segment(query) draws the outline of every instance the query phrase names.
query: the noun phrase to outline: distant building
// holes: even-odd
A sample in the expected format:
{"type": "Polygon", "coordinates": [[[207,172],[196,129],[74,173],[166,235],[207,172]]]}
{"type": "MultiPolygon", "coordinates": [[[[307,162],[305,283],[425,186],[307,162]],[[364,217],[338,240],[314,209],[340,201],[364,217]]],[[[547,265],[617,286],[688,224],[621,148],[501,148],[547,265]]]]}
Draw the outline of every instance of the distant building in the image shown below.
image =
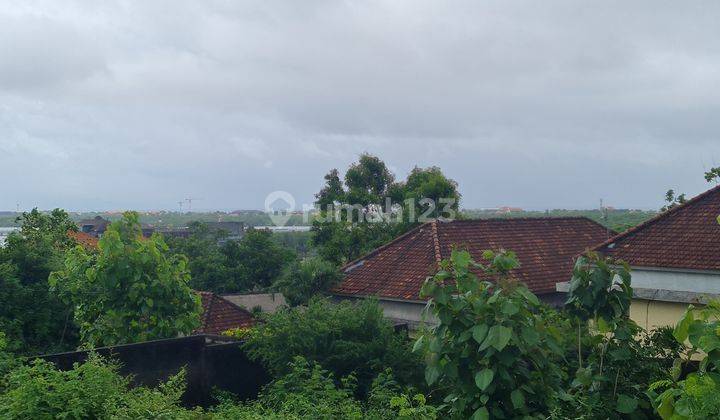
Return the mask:
{"type": "MultiPolygon", "coordinates": [[[[235,221],[223,221],[221,222],[202,222],[207,226],[209,233],[218,233],[222,232],[226,235],[223,241],[234,240],[238,240],[242,238],[245,231],[245,227],[243,222],[235,221]]],[[[148,225],[142,227],[143,236],[148,237],[157,232],[167,237],[186,238],[192,234],[192,230],[188,227],[156,227],[148,225]]]]}
{"type": "Polygon", "coordinates": [[[105,219],[100,216],[97,216],[91,219],[83,219],[76,223],[81,233],[82,232],[88,234],[97,238],[101,237],[106,230],[111,221],[105,219]]]}
{"type": "Polygon", "coordinates": [[[81,232],[80,231],[76,232],[71,230],[67,232],[68,236],[80,245],[81,245],[87,250],[94,250],[98,249],[98,238],[87,233],[81,232]]]}
{"type": "Polygon", "coordinates": [[[247,310],[212,292],[197,292],[201,296],[203,311],[201,315],[201,326],[192,333],[195,334],[215,334],[219,335],[229,330],[240,328],[248,328],[254,325],[255,321],[251,313],[247,310]]]}
{"type": "Polygon", "coordinates": [[[498,214],[505,214],[515,212],[522,212],[523,210],[522,208],[514,207],[502,206],[504,207],[499,207],[496,212],[498,214]]]}

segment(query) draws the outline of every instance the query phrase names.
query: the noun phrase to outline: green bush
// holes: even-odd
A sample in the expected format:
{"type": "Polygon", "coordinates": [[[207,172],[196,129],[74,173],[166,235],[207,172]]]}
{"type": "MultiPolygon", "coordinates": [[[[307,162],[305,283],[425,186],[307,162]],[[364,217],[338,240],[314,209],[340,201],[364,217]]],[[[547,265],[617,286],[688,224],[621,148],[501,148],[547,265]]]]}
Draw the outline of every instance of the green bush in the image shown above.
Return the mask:
{"type": "Polygon", "coordinates": [[[302,261],[296,261],[287,267],[273,287],[283,294],[289,304],[293,306],[306,304],[314,295],[324,292],[341,280],[341,275],[337,267],[333,264],[319,258],[313,258],[302,261]]]}
{"type": "Polygon", "coordinates": [[[196,410],[186,410],[180,406],[180,400],[185,388],[185,374],[183,370],[156,388],[139,387],[131,388],[129,378],[121,376],[118,372],[118,365],[107,361],[96,355],[91,355],[85,363],[77,364],[69,371],[58,370],[54,365],[41,359],[37,359],[13,369],[5,377],[5,389],[0,389],[0,418],[5,419],[150,419],[196,419],[202,411],[196,410]]]}
{"type": "Polygon", "coordinates": [[[669,372],[669,378],[655,382],[648,388],[648,395],[652,398],[658,414],[664,419],[698,419],[720,418],[720,399],[716,398],[720,390],[720,300],[712,300],[703,308],[689,307],[675,329],[673,334],[678,343],[684,346],[688,342],[690,346],[684,352],[684,358],[677,358],[669,372]],[[696,371],[683,378],[683,367],[692,364],[695,356],[702,358],[696,371]]]}
{"type": "Polygon", "coordinates": [[[289,373],[269,384],[261,393],[256,401],[248,404],[238,404],[226,399],[219,405],[210,411],[215,419],[379,419],[427,420],[436,419],[436,408],[426,405],[424,396],[419,393],[410,398],[395,381],[390,370],[381,374],[373,381],[368,400],[364,402],[354,399],[353,395],[356,385],[356,381],[353,375],[339,379],[316,363],[311,363],[300,357],[296,357],[290,365],[289,373]]]}
{"type": "Polygon", "coordinates": [[[52,273],[49,280],[52,289],[58,291],[66,300],[74,305],[75,320],[79,326],[83,344],[92,347],[120,344],[176,337],[180,334],[190,334],[200,323],[201,304],[199,296],[187,285],[190,279],[185,257],[169,254],[167,246],[158,234],[143,239],[137,213],[127,211],[121,220],[112,223],[99,241],[99,252],[87,253],[85,249],[79,246],[68,252],[63,269],[52,273]]]}
{"type": "Polygon", "coordinates": [[[393,327],[383,316],[382,310],[376,301],[368,300],[355,303],[345,302],[334,304],[326,299],[314,298],[306,307],[286,308],[266,317],[264,322],[258,325],[246,342],[245,348],[252,359],[259,361],[277,378],[289,372],[295,356],[301,356],[309,361],[318,363],[338,378],[354,374],[358,381],[358,395],[365,395],[373,379],[387,368],[391,368],[398,376],[399,381],[404,384],[416,384],[422,381],[422,361],[411,353],[405,333],[396,333],[393,327]]]}
{"type": "Polygon", "coordinates": [[[486,251],[483,255],[489,262],[486,266],[475,262],[467,251],[453,251],[449,260],[442,261],[439,272],[422,286],[421,296],[430,297],[429,307],[439,323],[420,337],[415,344],[416,350],[422,349],[426,356],[427,368],[425,374],[428,384],[437,386],[446,391],[447,415],[452,418],[468,419],[544,418],[549,410],[549,403],[561,386],[562,372],[556,362],[562,355],[562,349],[557,343],[557,337],[539,313],[540,305],[538,299],[522,284],[512,280],[508,273],[519,264],[513,253],[504,252],[496,253],[486,251]],[[478,271],[486,279],[493,279],[495,283],[478,279],[478,271]]]}

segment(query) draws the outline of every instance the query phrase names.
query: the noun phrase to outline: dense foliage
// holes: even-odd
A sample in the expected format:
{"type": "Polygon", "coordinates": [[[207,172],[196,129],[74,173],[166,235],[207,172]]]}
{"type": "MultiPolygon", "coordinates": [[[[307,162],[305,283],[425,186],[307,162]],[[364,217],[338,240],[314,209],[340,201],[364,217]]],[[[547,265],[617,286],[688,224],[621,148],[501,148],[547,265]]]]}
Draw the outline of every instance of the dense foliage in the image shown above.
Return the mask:
{"type": "Polygon", "coordinates": [[[189,225],[190,235],[186,238],[167,238],[171,252],[188,256],[188,265],[191,275],[190,284],[194,289],[219,293],[231,293],[266,289],[277,279],[285,266],[295,259],[294,253],[274,240],[271,233],[266,230],[249,229],[240,241],[228,241],[223,231],[210,230],[205,223],[196,222],[189,225]]]}
{"type": "Polygon", "coordinates": [[[401,384],[421,384],[422,370],[420,359],[411,355],[406,335],[394,331],[393,326],[385,319],[377,302],[371,300],[355,303],[343,302],[335,305],[324,299],[315,298],[309,302],[308,307],[287,308],[266,317],[263,323],[259,324],[247,340],[245,347],[251,358],[261,362],[276,378],[287,373],[290,365],[296,356],[301,356],[311,362],[316,362],[339,378],[353,374],[358,382],[358,392],[361,396],[367,392],[373,379],[387,368],[392,368],[401,384]]]}
{"type": "Polygon", "coordinates": [[[289,265],[284,271],[273,287],[283,294],[288,304],[294,306],[305,304],[314,296],[319,293],[325,292],[340,281],[342,276],[335,265],[319,258],[312,258],[302,261],[296,261],[289,265]]]}
{"type": "Polygon", "coordinates": [[[22,229],[9,235],[5,245],[0,248],[0,330],[5,332],[8,336],[10,348],[16,352],[31,353],[66,350],[75,346],[77,342],[77,332],[72,323],[72,309],[48,289],[48,277],[50,272],[61,267],[65,251],[75,245],[74,241],[67,235],[68,231],[77,229],[64,211],[57,209],[47,214],[34,209],[30,212],[24,213],[17,219],[22,229]]]}
{"type": "Polygon", "coordinates": [[[183,371],[171,378],[165,383],[154,389],[142,387],[131,388],[129,379],[118,374],[118,366],[107,362],[94,355],[85,363],[76,365],[74,369],[67,371],[60,371],[50,363],[39,359],[17,367],[6,375],[6,388],[0,395],[0,418],[7,419],[106,419],[195,418],[178,405],[184,389],[185,377],[183,371]]]}
{"type": "Polygon", "coordinates": [[[565,337],[572,337],[572,329],[576,331],[575,340],[566,340],[567,354],[567,369],[572,382],[559,394],[558,402],[553,412],[553,418],[566,418],[570,415],[588,419],[601,418],[614,411],[614,416],[637,419],[654,418],[655,414],[650,400],[645,393],[648,384],[667,377],[667,370],[682,349],[672,340],[668,328],[645,332],[628,318],[632,296],[630,269],[625,263],[605,259],[594,253],[590,253],[578,259],[574,268],[565,309],[568,317],[565,337]]]}
{"type": "Polygon", "coordinates": [[[562,372],[556,362],[562,357],[562,350],[558,343],[557,334],[538,313],[540,302],[525,286],[511,279],[509,272],[519,265],[513,253],[498,253],[486,252],[484,257],[490,262],[486,265],[475,262],[467,251],[453,251],[450,260],[443,261],[439,272],[424,284],[421,295],[430,298],[430,308],[438,323],[418,339],[414,348],[423,348],[426,355],[426,380],[431,385],[436,384],[446,391],[447,412],[450,417],[459,419],[520,418],[543,418],[549,410],[548,404],[561,385],[562,372]]]}
{"type": "Polygon", "coordinates": [[[689,348],[685,353],[683,358],[677,358],[668,379],[655,382],[649,389],[649,395],[653,397],[657,411],[663,419],[707,419],[720,417],[720,400],[716,397],[720,391],[720,300],[712,300],[704,308],[689,307],[675,329],[673,334],[679,343],[689,344],[689,348]],[[682,377],[683,367],[694,365],[693,358],[701,359],[696,371],[682,377]]]}
{"type": "Polygon", "coordinates": [[[338,265],[351,260],[389,241],[421,222],[430,218],[445,217],[452,218],[457,212],[460,199],[457,183],[446,177],[438,167],[414,168],[405,182],[398,182],[382,160],[375,156],[363,153],[358,161],[350,166],[344,175],[344,184],[337,169],[331,170],[325,177],[326,184],[316,196],[316,205],[320,207],[320,216],[313,221],[313,243],[317,246],[319,256],[338,265]]]}
{"type": "Polygon", "coordinates": [[[75,321],[79,325],[82,343],[91,347],[175,337],[180,334],[188,334],[199,326],[200,298],[188,285],[189,277],[184,256],[169,254],[167,246],[159,235],[143,239],[137,214],[128,211],[122,219],[111,224],[99,242],[99,251],[90,253],[78,245],[68,253],[63,269],[52,273],[49,282],[74,308],[75,321]]]}

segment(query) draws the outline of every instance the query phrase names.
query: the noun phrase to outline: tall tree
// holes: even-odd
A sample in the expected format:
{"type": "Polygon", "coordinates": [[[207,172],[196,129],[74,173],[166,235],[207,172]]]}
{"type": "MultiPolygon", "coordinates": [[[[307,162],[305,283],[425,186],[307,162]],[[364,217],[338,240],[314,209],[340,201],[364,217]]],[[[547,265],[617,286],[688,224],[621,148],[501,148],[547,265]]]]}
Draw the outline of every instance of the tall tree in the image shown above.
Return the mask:
{"type": "Polygon", "coordinates": [[[76,243],[67,235],[68,231],[78,229],[66,213],[58,208],[47,214],[34,209],[16,218],[21,225],[21,229],[8,235],[5,246],[0,248],[0,329],[7,333],[11,350],[29,354],[65,350],[75,346],[77,337],[76,330],[72,324],[72,314],[71,307],[63,303],[55,293],[50,292],[47,281],[51,271],[61,267],[66,250],[76,243]]]}
{"type": "Polygon", "coordinates": [[[82,247],[76,247],[68,253],[63,269],[52,273],[50,277],[50,285],[75,307],[75,320],[79,326],[83,343],[91,347],[135,342],[174,337],[180,334],[188,334],[199,325],[201,307],[199,297],[188,285],[190,279],[186,257],[168,254],[168,247],[159,234],[147,239],[142,237],[138,215],[134,212],[126,212],[122,219],[111,224],[99,242],[99,252],[91,255],[82,247]]]}
{"type": "Polygon", "coordinates": [[[456,182],[446,177],[438,167],[414,168],[405,182],[396,182],[394,176],[383,161],[375,156],[364,154],[349,167],[342,183],[337,169],[331,170],[325,177],[326,185],[316,196],[316,205],[320,207],[320,217],[313,222],[313,242],[318,248],[318,252],[321,257],[336,264],[341,264],[354,259],[396,237],[429,218],[455,218],[459,204],[460,196],[456,182]]]}

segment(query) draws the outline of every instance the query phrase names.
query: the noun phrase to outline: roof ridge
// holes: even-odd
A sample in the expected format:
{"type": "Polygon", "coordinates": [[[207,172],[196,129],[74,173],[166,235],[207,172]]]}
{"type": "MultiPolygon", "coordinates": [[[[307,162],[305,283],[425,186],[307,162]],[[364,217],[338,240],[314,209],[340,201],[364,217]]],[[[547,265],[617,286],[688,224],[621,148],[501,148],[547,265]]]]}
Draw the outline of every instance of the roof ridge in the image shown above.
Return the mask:
{"type": "Polygon", "coordinates": [[[202,328],[207,327],[210,317],[211,309],[212,311],[213,302],[215,295],[213,292],[208,292],[204,291],[199,293],[202,297],[202,294],[207,294],[209,298],[207,307],[203,312],[201,322],[201,326],[204,327],[202,328]]]}
{"type": "Polygon", "coordinates": [[[501,214],[496,217],[466,218],[467,219],[455,219],[451,222],[466,222],[489,221],[506,220],[515,221],[525,221],[548,220],[579,220],[583,219],[591,221],[597,223],[597,222],[590,218],[586,216],[542,216],[504,217],[501,214]]]}
{"type": "Polygon", "coordinates": [[[431,221],[431,233],[433,241],[435,258],[436,262],[439,268],[442,259],[441,250],[439,241],[437,223],[437,219],[431,221]]]}
{"type": "Polygon", "coordinates": [[[592,249],[594,251],[598,251],[607,246],[619,240],[629,236],[654,224],[659,221],[688,207],[695,204],[700,201],[715,193],[720,193],[720,184],[714,187],[701,193],[682,204],[681,204],[662,212],[650,219],[623,232],[618,233],[592,249]]]}

